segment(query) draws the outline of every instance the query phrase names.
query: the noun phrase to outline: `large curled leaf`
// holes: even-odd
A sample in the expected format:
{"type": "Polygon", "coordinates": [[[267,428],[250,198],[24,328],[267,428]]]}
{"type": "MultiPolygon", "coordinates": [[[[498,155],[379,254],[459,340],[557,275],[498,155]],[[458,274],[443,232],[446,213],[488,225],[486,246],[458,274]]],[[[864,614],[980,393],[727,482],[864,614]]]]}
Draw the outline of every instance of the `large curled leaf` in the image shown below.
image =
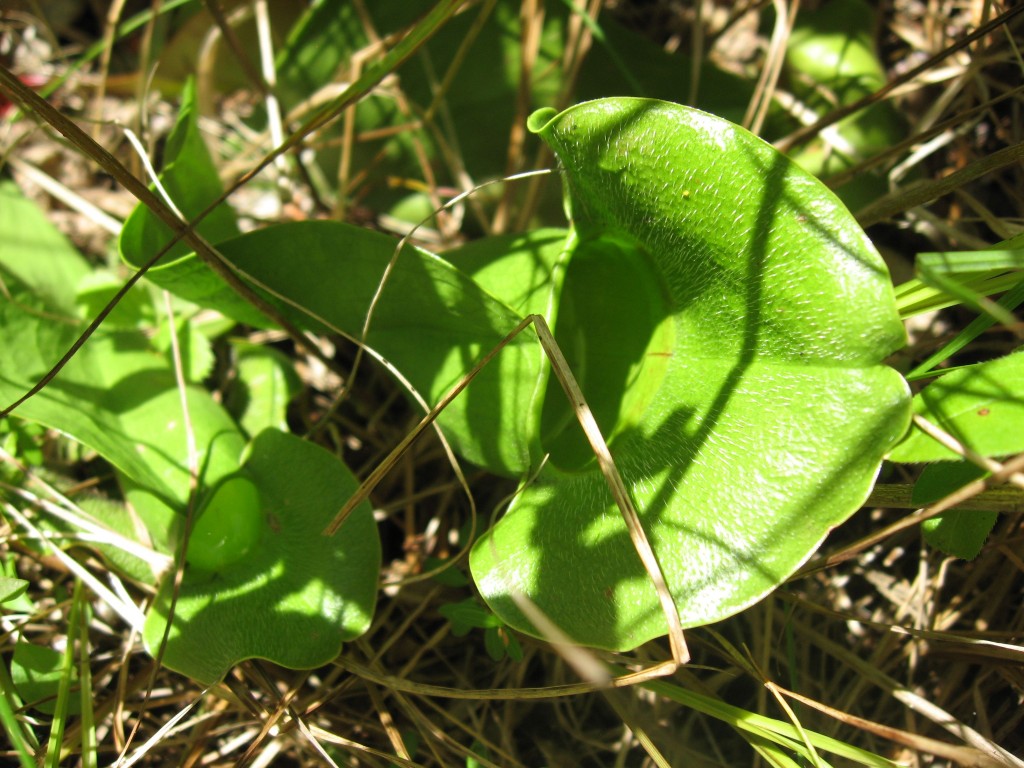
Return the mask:
{"type": "MultiPolygon", "coordinates": [[[[552,146],[562,167],[577,241],[567,270],[555,333],[593,406],[646,527],[686,627],[716,621],[755,602],[788,577],[867,496],[883,455],[907,429],[909,398],[904,380],[880,361],[905,342],[885,265],[849,213],[823,185],[757,138],[725,120],[688,108],[651,100],[608,99],[533,115],[530,126],[552,146]]],[[[548,467],[513,500],[504,518],[476,544],[470,559],[482,595],[504,621],[529,633],[540,634],[515,605],[516,596],[528,598],[579,643],[624,650],[667,631],[658,601],[595,463],[591,460],[562,394],[549,387],[544,408],[544,447],[552,453],[548,467]]]]}
{"type": "MultiPolygon", "coordinates": [[[[355,510],[335,537],[323,537],[322,530],[356,489],[357,481],[339,460],[323,449],[284,432],[268,429],[256,438],[239,477],[245,477],[254,489],[243,501],[257,500],[253,510],[211,509],[211,513],[242,512],[250,526],[246,551],[221,557],[221,567],[201,568],[189,563],[178,595],[162,663],[205,684],[216,682],[234,665],[247,658],[263,658],[290,668],[310,668],[326,663],[338,653],[341,643],[365,632],[372,616],[381,554],[378,535],[369,505],[364,504],[355,510]]],[[[144,635],[148,648],[155,654],[165,634],[174,580],[167,579],[148,617],[144,635]]],[[[208,566],[214,561],[206,556],[200,565],[208,566]]]]}

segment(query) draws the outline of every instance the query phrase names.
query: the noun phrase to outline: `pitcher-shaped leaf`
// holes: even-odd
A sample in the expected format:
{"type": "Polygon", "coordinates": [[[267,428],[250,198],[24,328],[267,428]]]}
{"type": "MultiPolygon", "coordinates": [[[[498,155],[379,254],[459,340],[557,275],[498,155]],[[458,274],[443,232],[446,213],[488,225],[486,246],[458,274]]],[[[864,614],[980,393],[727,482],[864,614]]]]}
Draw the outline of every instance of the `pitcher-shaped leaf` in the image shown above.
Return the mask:
{"type": "MultiPolygon", "coordinates": [[[[907,430],[910,398],[903,378],[880,362],[905,342],[886,268],[862,230],[830,190],[764,142],[725,120],[685,107],[648,99],[607,99],[534,114],[529,125],[556,151],[576,238],[560,299],[556,334],[605,435],[647,530],[686,627],[713,622],[751,605],[785,580],[811,555],[828,532],[863,504],[885,453],[907,430]]],[[[472,572],[485,599],[504,621],[529,633],[540,634],[516,604],[520,597],[529,599],[579,643],[624,650],[667,632],[656,594],[562,393],[548,386],[542,435],[552,459],[540,476],[515,498],[503,519],[476,544],[471,557],[472,572]]]]}

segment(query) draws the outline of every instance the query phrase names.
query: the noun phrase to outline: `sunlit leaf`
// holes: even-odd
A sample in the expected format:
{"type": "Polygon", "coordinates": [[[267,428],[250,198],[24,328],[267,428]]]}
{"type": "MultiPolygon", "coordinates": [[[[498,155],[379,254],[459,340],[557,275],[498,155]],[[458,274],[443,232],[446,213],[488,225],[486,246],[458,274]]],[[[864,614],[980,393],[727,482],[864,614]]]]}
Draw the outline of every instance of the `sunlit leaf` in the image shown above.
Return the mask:
{"type": "MultiPolygon", "coordinates": [[[[883,455],[907,428],[909,398],[903,378],[880,362],[905,342],[885,265],[847,211],[825,187],[767,145],[731,123],[692,109],[650,100],[610,99],[535,115],[530,122],[559,156],[578,242],[567,269],[556,331],[634,497],[686,626],[712,622],[743,609],[784,581],[867,496],[883,455]]],[[[481,593],[502,620],[538,635],[512,598],[526,596],[579,643],[618,649],[630,648],[667,630],[658,602],[599,471],[577,433],[563,395],[549,387],[545,407],[545,446],[553,452],[548,467],[512,501],[506,515],[475,545],[470,564],[481,593]]]]}
{"type": "MultiPolygon", "coordinates": [[[[964,445],[982,455],[992,457],[1005,456],[1024,450],[1024,353],[1019,352],[991,361],[954,370],[930,383],[914,398],[914,411],[947,432],[964,445]]],[[[903,462],[958,461],[960,456],[915,426],[905,439],[892,452],[890,460],[903,462]]]]}
{"type": "MultiPolygon", "coordinates": [[[[381,554],[377,531],[368,503],[356,509],[335,537],[323,537],[322,531],[357,487],[356,480],[340,461],[320,447],[283,432],[267,429],[255,439],[241,471],[258,491],[257,531],[245,555],[212,571],[188,565],[176,602],[162,663],[207,685],[220,679],[234,665],[248,658],[262,658],[290,668],[310,668],[326,663],[338,653],[342,642],[357,637],[367,629],[374,609],[381,554]]],[[[173,580],[166,580],[147,619],[144,635],[149,650],[156,655],[164,635],[170,610],[173,580]]]]}

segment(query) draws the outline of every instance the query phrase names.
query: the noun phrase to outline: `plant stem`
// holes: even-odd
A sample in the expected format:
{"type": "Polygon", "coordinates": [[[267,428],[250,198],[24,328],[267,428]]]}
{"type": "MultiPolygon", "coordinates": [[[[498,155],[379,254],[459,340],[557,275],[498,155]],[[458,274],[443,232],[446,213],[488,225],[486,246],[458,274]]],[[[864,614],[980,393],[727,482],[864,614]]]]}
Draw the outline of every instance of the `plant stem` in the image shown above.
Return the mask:
{"type": "MultiPolygon", "coordinates": [[[[953,505],[950,509],[978,511],[993,511],[1003,513],[1018,513],[1024,511],[1024,491],[1019,488],[1006,486],[990,489],[976,495],[961,503],[953,505]]],[[[913,484],[877,484],[863,506],[870,507],[915,509],[923,506],[911,500],[913,484]]]]}

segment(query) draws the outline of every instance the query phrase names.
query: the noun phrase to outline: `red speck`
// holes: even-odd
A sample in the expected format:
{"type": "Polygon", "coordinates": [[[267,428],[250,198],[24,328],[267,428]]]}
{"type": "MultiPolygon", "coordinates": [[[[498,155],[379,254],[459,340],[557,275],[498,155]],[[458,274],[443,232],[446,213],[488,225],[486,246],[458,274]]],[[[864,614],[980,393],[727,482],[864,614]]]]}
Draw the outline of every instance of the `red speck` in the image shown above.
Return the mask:
{"type": "MultiPolygon", "coordinates": [[[[32,88],[39,88],[46,84],[47,78],[41,75],[28,74],[19,76],[19,80],[24,84],[32,88]]],[[[14,105],[0,92],[0,119],[5,118],[14,105]]]]}

